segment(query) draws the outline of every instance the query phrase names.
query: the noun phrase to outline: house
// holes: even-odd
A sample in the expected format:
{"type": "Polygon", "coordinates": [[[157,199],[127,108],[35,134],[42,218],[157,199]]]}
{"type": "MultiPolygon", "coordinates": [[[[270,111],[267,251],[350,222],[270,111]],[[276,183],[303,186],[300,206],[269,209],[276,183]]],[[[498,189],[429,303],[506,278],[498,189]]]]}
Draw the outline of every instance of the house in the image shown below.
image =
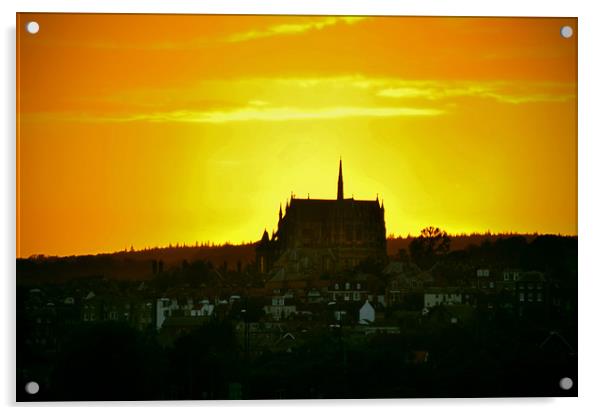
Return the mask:
{"type": "Polygon", "coordinates": [[[541,272],[532,271],[521,273],[516,283],[516,297],[519,305],[522,304],[543,304],[547,302],[547,282],[544,276],[541,272]]]}
{"type": "Polygon", "coordinates": [[[387,306],[393,306],[400,305],[411,308],[422,307],[424,287],[430,285],[434,280],[431,274],[427,271],[423,272],[413,265],[405,265],[400,262],[391,261],[383,271],[388,280],[385,290],[385,301],[387,306]]]}
{"type": "Polygon", "coordinates": [[[177,300],[172,300],[168,298],[160,298],[156,300],[156,316],[155,320],[157,329],[161,329],[165,320],[172,315],[175,310],[179,309],[177,302],[177,300]]]}
{"type": "Polygon", "coordinates": [[[271,348],[272,351],[291,353],[293,349],[297,343],[297,339],[295,335],[289,332],[287,332],[275,341],[271,348]]]}
{"type": "MultiPolygon", "coordinates": [[[[161,329],[166,319],[172,317],[183,317],[202,318],[213,317],[217,306],[210,304],[208,300],[199,300],[180,298],[181,299],[163,297],[156,300],[156,328],[161,329]]],[[[226,306],[230,306],[232,301],[233,297],[239,298],[239,296],[230,296],[230,302],[226,301],[226,306]]]]}
{"type": "Polygon", "coordinates": [[[488,269],[476,269],[477,282],[476,287],[482,291],[493,291],[496,287],[496,283],[493,277],[493,273],[488,269]]]}
{"type": "Polygon", "coordinates": [[[516,269],[507,269],[502,272],[503,281],[506,282],[514,282],[518,281],[521,274],[521,271],[516,269]]]}
{"type": "Polygon", "coordinates": [[[522,271],[515,269],[504,269],[501,271],[495,271],[488,269],[477,269],[477,282],[476,286],[478,299],[477,304],[481,311],[493,311],[503,309],[509,310],[514,308],[515,300],[515,286],[516,282],[520,277],[522,271]]]}
{"type": "Polygon", "coordinates": [[[366,300],[363,306],[360,308],[359,313],[359,324],[366,325],[373,323],[374,323],[375,319],[375,310],[368,300],[366,300]]]}
{"type": "Polygon", "coordinates": [[[310,288],[306,293],[306,302],[310,304],[320,303],[325,301],[325,299],[322,295],[322,294],[321,290],[314,288],[310,288]]]}
{"type": "Polygon", "coordinates": [[[428,309],[440,305],[449,305],[472,304],[474,299],[474,294],[469,289],[457,287],[430,287],[424,291],[424,308],[428,309]]]}
{"type": "Polygon", "coordinates": [[[268,317],[276,321],[287,319],[296,314],[297,310],[296,304],[292,298],[285,296],[274,296],[271,300],[271,304],[265,306],[264,309],[265,312],[268,317]]]}
{"type": "Polygon", "coordinates": [[[367,285],[367,280],[365,274],[356,276],[338,279],[332,281],[328,289],[328,293],[327,294],[329,299],[336,302],[358,302],[363,301],[368,297],[369,293],[367,285]]]}

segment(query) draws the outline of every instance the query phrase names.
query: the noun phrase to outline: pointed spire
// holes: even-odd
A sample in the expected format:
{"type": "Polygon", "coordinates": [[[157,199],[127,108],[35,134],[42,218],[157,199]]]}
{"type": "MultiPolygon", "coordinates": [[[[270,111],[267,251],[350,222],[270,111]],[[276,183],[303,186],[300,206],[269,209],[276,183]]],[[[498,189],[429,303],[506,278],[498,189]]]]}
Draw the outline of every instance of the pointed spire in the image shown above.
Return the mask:
{"type": "Polygon", "coordinates": [[[279,215],[279,221],[283,220],[282,219],[283,214],[282,213],[282,204],[280,204],[279,215]]]}
{"type": "Polygon", "coordinates": [[[269,236],[267,231],[268,230],[264,228],[264,232],[262,236],[261,242],[264,243],[269,242],[269,236]]]}
{"type": "Polygon", "coordinates": [[[342,163],[342,158],[340,158],[339,170],[338,183],[337,200],[343,200],[344,198],[343,185],[342,163]]]}

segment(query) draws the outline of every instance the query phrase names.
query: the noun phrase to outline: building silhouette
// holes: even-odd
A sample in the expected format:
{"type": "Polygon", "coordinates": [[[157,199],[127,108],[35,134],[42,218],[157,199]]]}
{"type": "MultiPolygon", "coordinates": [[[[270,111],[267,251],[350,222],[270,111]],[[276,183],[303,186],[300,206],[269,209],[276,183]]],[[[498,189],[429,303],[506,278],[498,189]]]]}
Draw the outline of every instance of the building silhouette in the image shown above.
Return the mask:
{"type": "Polygon", "coordinates": [[[377,198],[373,200],[358,200],[344,197],[342,159],[339,164],[339,171],[337,189],[337,198],[333,200],[323,199],[297,198],[292,195],[283,212],[281,206],[279,214],[278,229],[270,238],[266,230],[256,248],[256,258],[259,271],[266,273],[270,272],[280,277],[299,275],[318,275],[329,274],[353,268],[368,259],[382,259],[386,257],[386,233],[384,217],[384,204],[377,198]]]}

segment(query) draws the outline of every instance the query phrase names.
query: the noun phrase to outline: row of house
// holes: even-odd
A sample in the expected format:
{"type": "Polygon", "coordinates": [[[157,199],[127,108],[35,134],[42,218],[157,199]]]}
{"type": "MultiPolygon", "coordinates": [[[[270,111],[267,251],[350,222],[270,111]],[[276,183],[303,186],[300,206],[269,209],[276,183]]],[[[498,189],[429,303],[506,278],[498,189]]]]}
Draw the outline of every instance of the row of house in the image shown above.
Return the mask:
{"type": "Polygon", "coordinates": [[[262,310],[260,320],[273,322],[308,321],[327,323],[345,320],[349,324],[387,324],[385,310],[411,310],[426,313],[439,306],[467,306],[484,310],[509,309],[520,315],[527,307],[546,307],[552,300],[551,286],[542,273],[510,269],[501,270],[479,269],[466,279],[470,282],[461,286],[446,286],[435,280],[431,272],[393,261],[387,264],[379,275],[357,272],[326,279],[302,280],[291,280],[283,274],[265,284],[265,287],[238,292],[232,291],[227,295],[210,297],[197,290],[183,287],[160,293],[141,283],[124,291],[106,282],[48,295],[36,288],[30,290],[25,312],[42,339],[51,338],[46,334],[57,321],[91,323],[105,321],[125,322],[140,330],[149,329],[168,331],[178,334],[203,324],[213,319],[229,316],[243,320],[247,299],[252,297],[262,310]]]}

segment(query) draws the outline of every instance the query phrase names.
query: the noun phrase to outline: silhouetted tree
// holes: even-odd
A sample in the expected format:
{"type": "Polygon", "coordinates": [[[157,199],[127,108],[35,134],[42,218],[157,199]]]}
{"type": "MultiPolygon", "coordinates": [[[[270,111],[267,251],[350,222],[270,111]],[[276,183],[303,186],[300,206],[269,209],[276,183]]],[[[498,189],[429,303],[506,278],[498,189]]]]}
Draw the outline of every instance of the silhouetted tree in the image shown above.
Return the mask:
{"type": "Polygon", "coordinates": [[[448,253],[451,239],[446,232],[438,228],[430,226],[421,230],[420,236],[412,240],[409,247],[413,262],[423,268],[430,268],[437,260],[439,258],[448,253]]]}

